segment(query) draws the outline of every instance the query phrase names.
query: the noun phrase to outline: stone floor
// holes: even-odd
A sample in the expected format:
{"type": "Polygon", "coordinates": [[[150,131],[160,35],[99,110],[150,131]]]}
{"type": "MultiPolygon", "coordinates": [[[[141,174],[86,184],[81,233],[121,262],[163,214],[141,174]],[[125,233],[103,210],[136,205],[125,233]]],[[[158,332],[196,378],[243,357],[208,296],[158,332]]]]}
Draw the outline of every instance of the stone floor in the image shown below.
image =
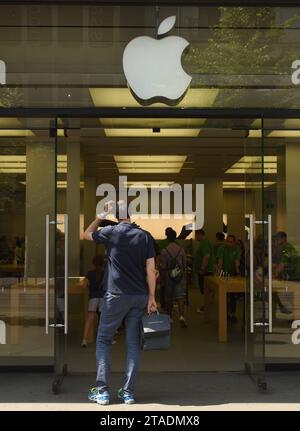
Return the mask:
{"type": "Polygon", "coordinates": [[[101,409],[105,411],[122,410],[140,410],[144,411],[173,410],[300,410],[300,373],[293,372],[267,373],[268,389],[265,393],[260,392],[253,381],[243,373],[172,373],[140,373],[136,389],[136,396],[137,404],[133,406],[123,406],[118,403],[115,394],[122,381],[123,376],[119,373],[113,373],[111,377],[111,389],[112,397],[110,406],[103,407],[89,402],[86,397],[88,388],[94,383],[94,375],[90,374],[82,375],[70,375],[65,378],[61,393],[54,396],[51,391],[52,374],[44,374],[4,373],[0,374],[1,381],[0,402],[0,410],[73,410],[97,410],[101,409]]]}

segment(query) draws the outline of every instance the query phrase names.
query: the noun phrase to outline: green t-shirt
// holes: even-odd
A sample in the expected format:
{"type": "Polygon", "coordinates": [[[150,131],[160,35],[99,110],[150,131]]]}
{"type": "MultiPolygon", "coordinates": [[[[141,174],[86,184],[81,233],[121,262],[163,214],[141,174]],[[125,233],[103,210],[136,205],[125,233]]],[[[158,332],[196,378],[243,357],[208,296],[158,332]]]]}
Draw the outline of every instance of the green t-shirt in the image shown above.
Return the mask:
{"type": "Polygon", "coordinates": [[[235,245],[231,247],[228,247],[227,245],[223,245],[219,247],[217,256],[217,260],[222,259],[223,263],[222,270],[226,273],[230,275],[234,275],[236,274],[235,261],[240,259],[240,252],[239,247],[235,245]]]}
{"type": "Polygon", "coordinates": [[[203,239],[205,240],[201,241],[197,250],[194,261],[194,265],[196,272],[199,272],[203,258],[204,256],[208,255],[210,256],[207,267],[206,268],[206,272],[214,272],[214,258],[213,247],[209,240],[207,239],[203,239]]]}
{"type": "Polygon", "coordinates": [[[285,266],[285,270],[290,280],[291,279],[300,279],[300,258],[299,254],[293,245],[287,242],[283,247],[282,250],[282,254],[281,261],[285,266]]]}

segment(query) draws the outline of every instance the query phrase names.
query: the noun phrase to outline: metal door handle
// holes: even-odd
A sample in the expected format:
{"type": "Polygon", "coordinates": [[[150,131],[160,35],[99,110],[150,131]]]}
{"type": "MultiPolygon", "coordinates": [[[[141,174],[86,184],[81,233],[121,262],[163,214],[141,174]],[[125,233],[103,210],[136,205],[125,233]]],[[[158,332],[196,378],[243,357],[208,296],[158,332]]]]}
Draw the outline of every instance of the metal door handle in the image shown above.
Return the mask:
{"type": "Polygon", "coordinates": [[[250,279],[250,332],[254,334],[254,218],[253,214],[250,214],[249,216],[250,226],[249,224],[250,244],[250,275],[249,273],[250,279]]]}
{"type": "Polygon", "coordinates": [[[46,224],[45,228],[46,228],[45,234],[46,236],[45,240],[46,246],[46,256],[45,267],[46,265],[45,274],[45,296],[46,294],[45,303],[45,333],[48,334],[49,330],[49,290],[50,268],[50,228],[49,230],[50,222],[50,217],[48,213],[46,216],[45,222],[46,224]]]}
{"type": "MultiPolygon", "coordinates": [[[[49,295],[50,273],[50,224],[57,224],[57,222],[50,222],[50,216],[46,214],[46,267],[45,282],[46,286],[45,293],[46,297],[45,316],[45,333],[48,334],[49,332],[49,326],[54,327],[58,327],[63,326],[54,324],[49,325],[49,295]]],[[[65,213],[64,218],[65,241],[64,244],[65,248],[64,265],[64,333],[67,334],[68,332],[68,215],[65,213]]]]}
{"type": "Polygon", "coordinates": [[[250,332],[254,334],[254,326],[269,326],[269,332],[272,333],[272,268],[272,216],[268,215],[268,221],[255,221],[253,215],[249,215],[250,223],[250,227],[249,231],[250,235],[250,295],[250,332]],[[255,224],[268,224],[268,313],[269,321],[267,325],[263,322],[255,323],[254,320],[254,228],[255,224]]]}
{"type": "Polygon", "coordinates": [[[268,295],[269,295],[268,299],[269,311],[268,310],[269,316],[269,333],[272,333],[273,326],[272,305],[272,217],[269,213],[268,218],[268,295]]]}
{"type": "Polygon", "coordinates": [[[64,318],[64,334],[68,334],[68,215],[64,213],[64,220],[65,240],[65,246],[64,267],[64,311],[65,309],[64,318]]]}

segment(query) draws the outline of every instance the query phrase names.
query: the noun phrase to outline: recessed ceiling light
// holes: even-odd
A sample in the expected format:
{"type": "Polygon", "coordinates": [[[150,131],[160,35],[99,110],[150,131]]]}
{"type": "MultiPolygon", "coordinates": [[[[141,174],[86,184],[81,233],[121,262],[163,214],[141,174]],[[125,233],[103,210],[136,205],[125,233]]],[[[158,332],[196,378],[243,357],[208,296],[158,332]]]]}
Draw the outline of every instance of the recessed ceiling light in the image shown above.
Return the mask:
{"type": "Polygon", "coordinates": [[[248,138],[261,138],[262,136],[262,130],[260,129],[254,130],[256,129],[253,129],[249,130],[249,133],[248,138]]]}
{"type": "Polygon", "coordinates": [[[145,129],[155,128],[156,127],[162,129],[184,129],[188,128],[199,129],[205,124],[207,118],[100,118],[100,123],[102,127],[110,129],[113,128],[119,129],[122,128],[128,129],[132,128],[145,129]]]}
{"type": "Polygon", "coordinates": [[[29,137],[34,136],[34,134],[31,130],[21,129],[0,129],[0,137],[29,137]]]}
{"type": "Polygon", "coordinates": [[[300,119],[288,119],[284,121],[284,124],[285,128],[290,129],[288,128],[293,129],[299,129],[300,131],[300,119]]]}
{"type": "MultiPolygon", "coordinates": [[[[262,182],[253,182],[235,181],[224,181],[223,184],[223,189],[247,189],[245,188],[254,189],[260,189],[262,186],[262,182]]],[[[264,188],[269,187],[277,183],[273,182],[264,182],[264,188]]]]}
{"type": "Polygon", "coordinates": [[[141,187],[146,188],[167,188],[171,187],[174,183],[174,181],[128,181],[124,182],[124,187],[130,188],[128,187],[139,188],[141,187]]]}
{"type": "MultiPolygon", "coordinates": [[[[135,99],[127,87],[111,88],[89,88],[90,94],[95,107],[140,107],[140,104],[135,99]]],[[[180,107],[210,107],[214,105],[214,102],[219,92],[219,89],[213,88],[209,89],[201,88],[190,88],[187,92],[185,96],[177,106],[180,107]]],[[[157,107],[166,107],[166,105],[162,103],[154,103],[150,106],[157,107]]]]}
{"type": "Polygon", "coordinates": [[[179,173],[181,170],[188,156],[174,155],[114,155],[114,159],[116,163],[119,173],[163,173],[179,173]]]}
{"type": "MultiPolygon", "coordinates": [[[[237,162],[232,165],[225,173],[228,174],[257,174],[261,173],[263,169],[262,166],[262,158],[259,156],[244,156],[237,162]]],[[[277,174],[277,156],[264,156],[264,173],[269,174],[277,174]]]]}
{"type": "Polygon", "coordinates": [[[160,129],[160,133],[153,133],[153,128],[149,129],[137,128],[128,129],[122,128],[116,129],[118,128],[113,128],[109,129],[105,128],[104,130],[106,137],[166,137],[196,137],[199,135],[200,129],[188,129],[190,128],[182,129],[160,129]]]}
{"type": "MultiPolygon", "coordinates": [[[[0,173],[26,173],[26,164],[27,164],[25,155],[0,155],[0,173]]],[[[67,173],[67,155],[57,155],[57,173],[67,173]]]]}
{"type": "Polygon", "coordinates": [[[300,136],[300,130],[273,130],[268,134],[268,138],[299,138],[300,136]]]}
{"type": "MultiPolygon", "coordinates": [[[[58,181],[56,182],[57,188],[66,188],[67,186],[67,181],[65,181],[61,180],[63,181],[58,181]]],[[[80,188],[84,188],[84,181],[81,181],[80,184],[80,188]]],[[[22,182],[19,183],[26,186],[26,181],[22,181],[22,182]]]]}

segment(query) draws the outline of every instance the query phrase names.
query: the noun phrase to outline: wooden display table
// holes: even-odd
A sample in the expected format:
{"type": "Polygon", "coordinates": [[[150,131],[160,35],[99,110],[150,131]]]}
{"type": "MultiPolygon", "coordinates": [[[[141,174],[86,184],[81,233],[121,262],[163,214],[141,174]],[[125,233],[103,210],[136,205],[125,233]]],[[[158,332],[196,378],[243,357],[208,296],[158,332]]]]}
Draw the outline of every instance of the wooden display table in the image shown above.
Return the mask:
{"type": "MultiPolygon", "coordinates": [[[[212,293],[216,293],[215,297],[218,298],[218,337],[220,342],[227,342],[227,293],[246,293],[246,278],[242,277],[234,277],[222,278],[214,276],[205,276],[204,293],[204,313],[205,321],[211,321],[212,300],[211,302],[212,293]]],[[[272,313],[274,318],[276,309],[276,303],[274,297],[275,293],[284,295],[285,294],[292,294],[292,302],[291,307],[292,314],[290,315],[290,319],[300,319],[300,281],[287,281],[272,279],[273,305],[272,313]]]]}
{"type": "Polygon", "coordinates": [[[218,299],[218,337],[220,342],[227,342],[227,293],[245,293],[246,289],[246,279],[243,277],[226,277],[221,278],[216,276],[206,276],[204,286],[204,315],[205,321],[209,321],[211,317],[212,300],[211,302],[212,293],[217,293],[215,295],[218,299]]]}
{"type": "Polygon", "coordinates": [[[0,263],[0,275],[1,277],[3,273],[14,274],[18,274],[19,277],[23,276],[24,272],[24,265],[20,264],[6,264],[2,263],[1,265],[0,263]]]}

